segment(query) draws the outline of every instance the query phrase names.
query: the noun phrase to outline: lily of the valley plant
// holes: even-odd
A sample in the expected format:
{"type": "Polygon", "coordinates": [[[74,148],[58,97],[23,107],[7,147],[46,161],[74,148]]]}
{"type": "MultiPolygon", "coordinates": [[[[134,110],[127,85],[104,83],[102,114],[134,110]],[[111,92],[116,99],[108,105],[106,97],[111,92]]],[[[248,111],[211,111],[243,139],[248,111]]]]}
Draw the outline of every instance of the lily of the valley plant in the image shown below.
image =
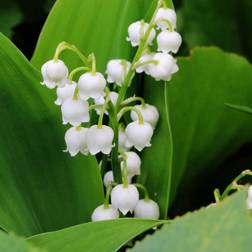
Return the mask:
{"type": "Polygon", "coordinates": [[[145,186],[134,182],[137,176],[141,174],[141,160],[139,154],[145,147],[151,147],[151,139],[159,118],[159,113],[156,107],[147,103],[142,97],[133,96],[127,97],[127,92],[136,74],[144,73],[151,76],[156,80],[169,81],[174,73],[178,71],[176,60],[172,55],[178,51],[182,41],[180,34],[176,32],[176,14],[174,10],[167,8],[164,1],[158,1],[155,11],[149,23],[142,20],[137,21],[129,25],[127,41],[134,47],[138,47],[132,62],[122,59],[112,59],[108,61],[105,75],[96,69],[96,58],[94,53],[86,56],[73,45],[63,42],[58,45],[53,58],[44,64],[41,69],[43,78],[42,84],[51,89],[56,88],[57,98],[55,104],[61,106],[63,124],[72,125],[65,134],[66,150],[73,157],[80,152],[84,155],[95,155],[102,153],[101,163],[102,171],[106,171],[103,179],[106,192],[104,203],[95,209],[91,217],[93,221],[105,220],[119,218],[120,214],[125,215],[129,212],[136,217],[159,219],[159,205],[149,198],[148,192],[145,186]],[[72,50],[82,60],[83,65],[69,72],[68,68],[60,58],[61,53],[65,50],[72,50]],[[90,114],[95,112],[98,116],[96,123],[90,120],[90,114]],[[129,111],[132,121],[128,125],[125,116],[129,111]],[[139,189],[143,191],[144,199],[139,199],[139,189]],[[78,80],[75,79],[77,74],[81,74],[78,80]]]}

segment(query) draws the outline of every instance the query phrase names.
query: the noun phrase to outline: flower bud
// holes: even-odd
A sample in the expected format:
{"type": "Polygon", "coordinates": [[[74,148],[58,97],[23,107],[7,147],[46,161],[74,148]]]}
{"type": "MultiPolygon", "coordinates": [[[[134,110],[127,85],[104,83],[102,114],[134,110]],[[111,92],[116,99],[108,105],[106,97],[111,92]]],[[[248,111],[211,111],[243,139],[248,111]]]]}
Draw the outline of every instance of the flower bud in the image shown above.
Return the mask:
{"type": "Polygon", "coordinates": [[[145,72],[145,74],[149,75],[149,68],[150,64],[142,64],[142,63],[152,60],[152,58],[154,54],[155,53],[146,53],[145,55],[144,53],[138,61],[137,64],[141,66],[136,67],[136,72],[139,73],[145,72]]]}
{"type": "Polygon", "coordinates": [[[98,125],[94,125],[88,129],[87,134],[87,143],[89,151],[92,155],[96,155],[97,153],[101,152],[108,155],[111,151],[113,144],[112,146],[112,142],[114,137],[114,133],[111,127],[104,125],[103,124],[101,128],[98,127],[98,125]]]}
{"type": "Polygon", "coordinates": [[[157,37],[158,51],[160,51],[164,53],[168,53],[172,52],[173,53],[177,53],[181,45],[182,41],[181,35],[177,32],[175,31],[171,31],[165,30],[161,32],[157,37]]]}
{"type": "Polygon", "coordinates": [[[130,210],[131,214],[134,210],[139,200],[139,194],[137,188],[133,185],[132,184],[125,186],[123,184],[119,184],[112,189],[111,196],[111,202],[113,207],[118,208],[125,216],[130,210]]]}
{"type": "MultiPolygon", "coordinates": [[[[125,162],[126,162],[127,171],[127,175],[131,177],[135,176],[136,175],[140,175],[141,171],[140,170],[141,164],[141,160],[139,156],[134,152],[130,151],[132,152],[125,152],[126,158],[125,162]]],[[[121,164],[121,169],[123,170],[124,165],[124,161],[122,161],[121,164]]]]}
{"type": "Polygon", "coordinates": [[[69,123],[74,126],[78,126],[79,125],[83,122],[87,122],[90,120],[88,104],[87,102],[79,98],[76,99],[72,98],[67,98],[63,103],[61,107],[61,109],[63,117],[63,124],[65,124],[69,123]]]}
{"type": "MultiPolygon", "coordinates": [[[[127,41],[130,41],[132,46],[134,47],[139,45],[141,41],[144,37],[149,27],[149,24],[142,21],[138,21],[131,24],[128,29],[128,36],[127,41]]],[[[150,45],[155,37],[156,32],[154,31],[156,30],[152,29],[148,38],[147,43],[149,45],[150,45]]]]}
{"type": "Polygon", "coordinates": [[[139,122],[138,121],[134,121],[127,125],[126,130],[126,135],[130,144],[132,144],[138,151],[142,151],[143,148],[151,146],[150,142],[153,134],[153,129],[151,125],[149,123],[145,122],[143,124],[139,124],[139,122]]]}
{"type": "Polygon", "coordinates": [[[104,89],[106,85],[106,81],[102,74],[98,72],[94,73],[88,72],[81,75],[79,81],[78,80],[79,96],[84,100],[86,100],[90,98],[94,98],[95,99],[103,96],[104,94],[104,89]]]}
{"type": "Polygon", "coordinates": [[[119,214],[118,210],[113,207],[114,206],[108,205],[108,207],[105,207],[104,204],[99,206],[93,211],[92,216],[91,218],[94,223],[96,221],[111,220],[119,218],[119,214]]]}
{"type": "Polygon", "coordinates": [[[62,104],[66,99],[71,97],[71,98],[73,97],[76,86],[76,82],[71,82],[73,83],[68,83],[63,87],[58,87],[56,91],[57,96],[57,100],[55,102],[56,105],[62,105],[62,104]]]}
{"type": "MultiPolygon", "coordinates": [[[[104,186],[106,187],[110,184],[114,182],[114,178],[113,173],[112,171],[109,171],[105,173],[103,180],[104,186]]],[[[128,183],[130,184],[132,180],[132,177],[128,176],[128,183]]]]}
{"type": "Polygon", "coordinates": [[[110,60],[107,65],[106,73],[108,74],[107,79],[108,83],[114,83],[114,82],[120,86],[121,86],[125,78],[126,77],[131,65],[131,63],[125,60],[117,59],[113,59],[115,60],[110,60]]]}
{"type": "Polygon", "coordinates": [[[148,199],[141,199],[143,200],[139,200],[134,211],[134,217],[148,219],[159,219],[159,215],[160,215],[159,211],[159,207],[157,203],[152,200],[148,199]]]}
{"type": "MultiPolygon", "coordinates": [[[[135,108],[137,108],[141,113],[145,122],[148,122],[154,129],[158,121],[159,117],[159,113],[156,107],[152,105],[146,104],[144,106],[142,105],[136,105],[135,108]]],[[[138,119],[137,113],[135,111],[131,111],[131,115],[130,113],[131,118],[133,121],[137,121],[138,119]]]]}
{"type": "Polygon", "coordinates": [[[157,26],[163,30],[173,28],[171,29],[175,29],[176,27],[176,19],[177,21],[176,13],[173,9],[167,8],[159,8],[156,15],[155,20],[157,26]]]}
{"type": "MultiPolygon", "coordinates": [[[[109,94],[110,99],[113,105],[116,105],[118,97],[118,93],[116,92],[111,91],[109,94]]],[[[95,99],[95,105],[104,105],[105,101],[104,97],[100,97],[100,98],[95,99]]],[[[96,108],[95,110],[98,115],[100,115],[101,111],[101,109],[100,108],[96,108]]],[[[105,110],[105,114],[108,114],[107,110],[106,112],[105,110]]]]}
{"type": "Polygon", "coordinates": [[[88,153],[88,150],[86,140],[86,134],[88,129],[86,128],[81,127],[77,126],[79,127],[72,127],[66,131],[65,136],[65,140],[67,147],[66,151],[68,151],[72,157],[76,155],[80,152],[85,155],[89,154],[88,153]]]}
{"type": "Polygon", "coordinates": [[[173,74],[175,70],[175,68],[177,68],[176,64],[176,60],[170,55],[165,53],[156,53],[153,57],[152,59],[158,62],[157,64],[150,64],[149,69],[150,75],[157,80],[162,80],[167,81],[171,79],[172,72],[173,74]]]}
{"type": "Polygon", "coordinates": [[[59,60],[55,61],[56,60],[49,60],[51,61],[47,61],[42,67],[41,70],[43,78],[43,80],[41,83],[42,85],[46,85],[48,88],[52,89],[56,87],[57,86],[62,87],[69,81],[67,80],[68,74],[68,69],[66,66],[63,61],[59,60]]]}
{"type": "Polygon", "coordinates": [[[128,141],[125,131],[126,130],[120,127],[119,132],[119,150],[123,150],[125,151],[129,150],[132,146],[128,141]]]}

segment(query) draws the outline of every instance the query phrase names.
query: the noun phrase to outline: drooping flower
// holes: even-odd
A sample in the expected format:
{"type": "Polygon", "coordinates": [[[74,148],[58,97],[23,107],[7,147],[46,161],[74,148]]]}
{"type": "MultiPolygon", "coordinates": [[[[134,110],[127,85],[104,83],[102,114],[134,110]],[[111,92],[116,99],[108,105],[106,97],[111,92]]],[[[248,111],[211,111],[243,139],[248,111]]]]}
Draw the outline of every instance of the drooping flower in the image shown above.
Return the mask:
{"type": "MultiPolygon", "coordinates": [[[[127,41],[130,41],[132,46],[134,47],[139,45],[141,41],[144,37],[149,27],[149,24],[144,22],[145,21],[138,21],[131,24],[128,29],[128,34],[127,41]]],[[[147,41],[147,45],[150,45],[155,37],[156,32],[154,31],[156,30],[152,29],[149,36],[147,41]]]]}
{"type": "Polygon", "coordinates": [[[129,143],[126,135],[125,130],[124,128],[120,127],[119,130],[119,140],[118,138],[119,142],[118,140],[119,147],[119,150],[123,150],[125,151],[129,150],[132,146],[133,145],[129,143]]]}
{"type": "Polygon", "coordinates": [[[88,72],[81,75],[79,81],[78,80],[79,95],[82,99],[86,100],[90,98],[92,98],[96,99],[100,97],[104,96],[104,89],[106,85],[106,81],[104,77],[101,73],[98,72],[94,73],[88,72]]]}
{"type": "Polygon", "coordinates": [[[175,31],[171,31],[165,30],[161,32],[157,37],[158,51],[165,52],[163,53],[168,53],[172,52],[173,53],[177,53],[181,45],[182,41],[181,35],[177,32],[175,31]]]}
{"type": "Polygon", "coordinates": [[[151,125],[149,123],[145,122],[141,124],[137,121],[134,121],[127,125],[126,130],[126,135],[130,144],[132,144],[138,151],[142,151],[143,148],[151,146],[150,142],[153,134],[153,129],[151,125]]]}
{"type": "Polygon", "coordinates": [[[136,71],[137,73],[141,73],[143,72],[148,75],[149,75],[149,68],[151,64],[143,64],[146,62],[150,61],[154,55],[154,53],[147,53],[143,54],[140,58],[137,63],[140,66],[136,67],[136,71]]]}
{"type": "Polygon", "coordinates": [[[76,82],[71,82],[73,83],[68,83],[63,87],[58,87],[56,91],[57,96],[57,100],[55,102],[56,105],[62,105],[63,102],[68,98],[73,97],[76,86],[76,82]]]}
{"type": "MultiPolygon", "coordinates": [[[[142,105],[136,105],[135,108],[137,108],[141,113],[145,122],[147,122],[152,125],[153,128],[155,128],[159,118],[159,113],[156,107],[152,105],[146,104],[144,106],[142,105]]],[[[136,112],[135,111],[131,111],[131,115],[130,113],[131,118],[133,121],[137,121],[138,120],[138,116],[136,112]]]]}
{"type": "MultiPolygon", "coordinates": [[[[104,186],[106,187],[110,184],[114,182],[114,178],[113,173],[112,171],[109,171],[105,173],[103,180],[104,186]]],[[[132,177],[128,176],[128,182],[130,185],[132,178],[132,177]]]]}
{"type": "Polygon", "coordinates": [[[111,205],[108,205],[108,207],[105,207],[104,204],[99,206],[93,211],[92,216],[91,218],[94,223],[96,221],[111,220],[119,218],[119,214],[118,210],[111,205]]]}
{"type": "Polygon", "coordinates": [[[115,83],[120,86],[121,86],[125,78],[126,77],[131,65],[131,63],[125,60],[117,59],[113,59],[108,62],[106,71],[107,75],[107,82],[110,83],[115,83]]]}
{"type": "Polygon", "coordinates": [[[110,153],[113,146],[112,142],[114,137],[114,133],[111,127],[104,125],[103,124],[100,128],[98,125],[93,125],[88,129],[87,136],[87,143],[89,151],[92,155],[96,155],[97,153],[101,152],[108,155],[110,153]]]}
{"type": "Polygon", "coordinates": [[[151,64],[149,67],[149,72],[152,77],[159,81],[160,80],[162,80],[167,81],[171,79],[171,75],[175,72],[175,69],[178,70],[178,68],[176,64],[176,60],[170,55],[165,53],[157,53],[151,58],[157,62],[157,64],[151,64]]]}
{"type": "Polygon", "coordinates": [[[85,101],[79,98],[72,98],[70,97],[65,100],[62,105],[61,108],[63,119],[63,124],[65,124],[69,123],[74,126],[78,126],[79,125],[83,122],[87,122],[90,120],[88,103],[85,101]]]}
{"type": "Polygon", "coordinates": [[[72,127],[66,131],[65,136],[65,141],[67,146],[66,151],[70,153],[71,156],[75,156],[76,155],[80,152],[85,155],[89,154],[88,153],[88,151],[86,139],[86,134],[88,129],[86,128],[81,127],[77,126],[78,127],[72,127]]]}
{"type": "MultiPolygon", "coordinates": [[[[116,92],[111,91],[110,93],[109,91],[109,97],[113,105],[117,105],[116,104],[118,97],[118,93],[116,92]]],[[[104,97],[100,97],[100,98],[95,99],[95,105],[104,105],[105,101],[104,97]]],[[[99,108],[97,108],[95,109],[97,114],[100,115],[101,111],[101,109],[99,108]]],[[[108,114],[107,110],[106,112],[105,110],[105,114],[108,114]]]]}
{"type": "Polygon", "coordinates": [[[159,8],[159,11],[158,9],[155,19],[155,23],[156,21],[157,26],[163,30],[168,29],[176,29],[176,22],[177,20],[176,13],[173,9],[167,8],[159,8]]]}
{"type": "Polygon", "coordinates": [[[154,201],[150,199],[141,199],[143,200],[139,200],[135,208],[134,213],[134,217],[140,218],[151,219],[159,219],[159,215],[160,215],[159,211],[159,207],[157,203],[154,201]]]}
{"type": "Polygon", "coordinates": [[[125,186],[123,184],[119,184],[112,189],[111,196],[111,204],[116,208],[118,208],[125,216],[130,210],[131,214],[134,210],[139,200],[139,194],[137,188],[133,185],[132,184],[125,186]]]}
{"type": "Polygon", "coordinates": [[[43,81],[41,83],[42,85],[46,85],[48,88],[52,89],[56,87],[56,86],[61,87],[65,86],[67,84],[68,80],[67,81],[68,73],[68,69],[64,63],[64,62],[60,60],[54,61],[56,60],[51,60],[49,61],[48,61],[42,66],[41,71],[43,77],[43,81]]]}
{"type": "MultiPolygon", "coordinates": [[[[141,160],[137,153],[130,151],[132,152],[125,152],[126,160],[125,159],[127,170],[127,175],[131,177],[132,177],[136,175],[140,175],[141,171],[140,169],[141,165],[141,160]]],[[[124,161],[122,161],[121,164],[121,169],[123,169],[124,163],[124,161]]]]}

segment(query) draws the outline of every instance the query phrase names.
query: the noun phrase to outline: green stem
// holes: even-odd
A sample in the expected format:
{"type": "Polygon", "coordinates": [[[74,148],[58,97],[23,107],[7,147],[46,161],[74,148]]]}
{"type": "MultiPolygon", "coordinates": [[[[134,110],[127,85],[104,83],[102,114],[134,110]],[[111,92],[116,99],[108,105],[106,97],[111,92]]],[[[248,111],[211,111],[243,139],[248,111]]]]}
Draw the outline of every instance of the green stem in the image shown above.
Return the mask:
{"type": "Polygon", "coordinates": [[[103,123],[103,119],[105,112],[107,108],[108,103],[110,100],[109,92],[107,92],[106,95],[105,101],[101,110],[101,112],[99,116],[98,123],[98,128],[102,128],[103,123]]]}
{"type": "Polygon", "coordinates": [[[136,101],[140,101],[143,108],[147,106],[146,105],[144,99],[142,97],[138,97],[135,96],[131,97],[127,99],[124,100],[121,104],[121,106],[125,106],[131,103],[136,101]]]}
{"type": "Polygon", "coordinates": [[[133,69],[137,69],[136,68],[150,64],[155,64],[155,65],[159,63],[157,60],[146,60],[148,61],[140,62],[138,64],[138,61],[135,65],[134,67],[133,65],[133,69]]]}
{"type": "Polygon", "coordinates": [[[109,200],[112,189],[112,185],[108,185],[107,187],[105,199],[104,204],[104,208],[109,208],[109,200]]]}
{"type": "Polygon", "coordinates": [[[135,111],[137,113],[138,117],[139,124],[143,124],[144,122],[144,120],[140,110],[137,108],[132,106],[129,106],[122,108],[117,115],[117,117],[118,123],[122,117],[126,112],[131,111],[135,111]]]}
{"type": "Polygon", "coordinates": [[[79,68],[75,68],[75,69],[70,72],[72,73],[70,73],[68,78],[71,83],[75,74],[81,71],[85,71],[90,69],[87,67],[77,67],[79,68]]]}
{"type": "Polygon", "coordinates": [[[53,60],[58,61],[59,57],[61,53],[62,52],[67,49],[72,51],[76,53],[82,61],[84,64],[84,65],[88,66],[89,64],[89,62],[86,56],[80,52],[78,48],[75,46],[68,43],[64,41],[60,43],[57,47],[54,55],[53,60]]]}
{"type": "Polygon", "coordinates": [[[141,184],[137,183],[133,184],[138,188],[142,190],[144,193],[144,198],[145,200],[149,200],[150,198],[149,199],[149,194],[147,188],[141,184]]]}
{"type": "Polygon", "coordinates": [[[121,184],[122,180],[122,177],[121,170],[118,158],[119,142],[119,124],[117,120],[117,116],[114,105],[113,105],[111,101],[109,101],[108,106],[108,110],[110,121],[110,125],[113,129],[114,133],[114,147],[112,150],[111,159],[112,169],[115,183],[121,184]]]}
{"type": "Polygon", "coordinates": [[[220,198],[220,200],[222,200],[226,197],[227,197],[231,190],[233,190],[233,184],[237,183],[239,180],[248,175],[252,176],[252,172],[249,170],[245,170],[239,174],[226,188],[220,198]]]}

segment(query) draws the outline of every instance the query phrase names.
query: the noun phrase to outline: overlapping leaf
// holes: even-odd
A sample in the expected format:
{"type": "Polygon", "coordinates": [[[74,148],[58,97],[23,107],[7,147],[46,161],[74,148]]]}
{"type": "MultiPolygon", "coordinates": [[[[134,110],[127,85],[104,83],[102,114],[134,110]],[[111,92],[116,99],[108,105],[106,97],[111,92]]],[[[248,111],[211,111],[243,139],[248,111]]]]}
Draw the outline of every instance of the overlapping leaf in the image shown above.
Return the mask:
{"type": "Polygon", "coordinates": [[[40,74],[30,64],[12,43],[2,35],[0,35],[0,113],[1,117],[0,132],[0,196],[1,200],[0,209],[0,226],[7,231],[14,231],[18,234],[27,235],[53,230],[88,221],[92,210],[102,201],[103,195],[101,180],[97,163],[94,158],[78,157],[74,159],[62,151],[64,147],[64,132],[61,122],[60,110],[53,104],[54,98],[48,90],[40,85],[40,74]]]}

